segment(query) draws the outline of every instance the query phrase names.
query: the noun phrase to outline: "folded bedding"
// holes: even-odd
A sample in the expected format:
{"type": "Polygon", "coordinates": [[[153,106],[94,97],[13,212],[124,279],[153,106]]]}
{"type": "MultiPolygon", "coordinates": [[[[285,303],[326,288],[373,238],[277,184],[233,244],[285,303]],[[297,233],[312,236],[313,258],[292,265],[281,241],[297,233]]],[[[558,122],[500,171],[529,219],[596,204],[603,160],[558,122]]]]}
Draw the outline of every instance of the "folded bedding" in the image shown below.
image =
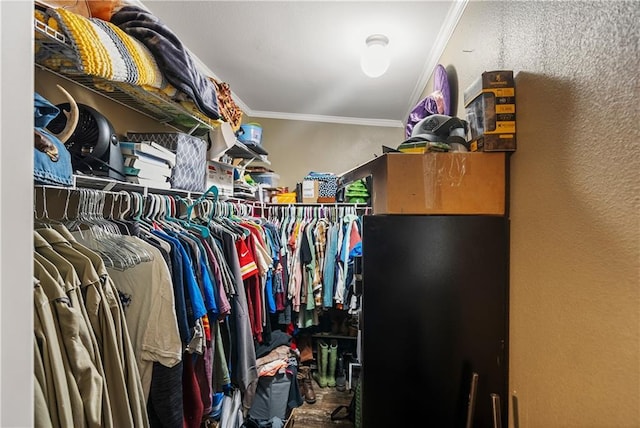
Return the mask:
{"type": "Polygon", "coordinates": [[[73,63],[78,72],[116,82],[123,82],[143,87],[149,87],[160,89],[164,87],[166,83],[153,55],[145,45],[134,38],[130,37],[114,24],[95,18],[87,18],[61,8],[47,10],[46,22],[66,36],[70,43],[74,53],[73,63]]]}
{"type": "MultiPolygon", "coordinates": [[[[240,127],[243,113],[234,101],[228,84],[205,75],[197,66],[191,54],[171,30],[141,4],[132,0],[111,2],[89,2],[91,18],[64,8],[36,9],[35,18],[65,36],[71,49],[62,52],[55,45],[45,49],[36,43],[35,59],[37,63],[66,74],[76,74],[96,77],[93,82],[94,87],[106,92],[121,91],[141,101],[161,119],[192,126],[194,122],[186,114],[192,115],[212,127],[218,126],[218,120],[229,122],[235,131],[240,127]],[[166,101],[172,101],[180,105],[184,110],[167,108],[166,101]],[[107,7],[103,12],[99,7],[107,7]]],[[[43,40],[47,37],[36,33],[36,38],[43,40]]]]}
{"type": "Polygon", "coordinates": [[[235,101],[233,100],[231,90],[228,83],[218,81],[212,78],[212,80],[216,87],[217,91],[219,109],[222,119],[230,124],[235,133],[240,128],[242,121],[243,113],[235,101]]]}
{"type": "Polygon", "coordinates": [[[127,34],[141,42],[152,52],[160,69],[167,81],[190,97],[201,111],[207,116],[213,119],[220,119],[216,89],[214,84],[205,76],[201,73],[191,55],[178,38],[175,33],[150,12],[137,6],[125,6],[113,13],[110,22],[116,25],[127,34]]]}

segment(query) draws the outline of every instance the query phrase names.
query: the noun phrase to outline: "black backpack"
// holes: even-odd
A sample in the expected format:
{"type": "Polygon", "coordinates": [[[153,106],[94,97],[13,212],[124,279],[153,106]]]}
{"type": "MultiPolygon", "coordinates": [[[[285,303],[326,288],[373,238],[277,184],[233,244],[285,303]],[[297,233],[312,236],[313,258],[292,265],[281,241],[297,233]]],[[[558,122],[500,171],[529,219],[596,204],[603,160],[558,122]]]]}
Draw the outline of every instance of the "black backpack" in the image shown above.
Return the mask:
{"type": "Polygon", "coordinates": [[[358,403],[361,392],[361,381],[359,377],[355,382],[355,389],[349,405],[341,405],[334,409],[331,415],[331,421],[348,419],[353,423],[356,428],[360,428],[361,424],[361,419],[358,413],[360,411],[360,407],[358,403]]]}
{"type": "Polygon", "coordinates": [[[350,405],[341,405],[334,409],[331,414],[331,421],[347,419],[354,423],[355,423],[356,407],[356,394],[354,393],[349,404],[350,405]]]}

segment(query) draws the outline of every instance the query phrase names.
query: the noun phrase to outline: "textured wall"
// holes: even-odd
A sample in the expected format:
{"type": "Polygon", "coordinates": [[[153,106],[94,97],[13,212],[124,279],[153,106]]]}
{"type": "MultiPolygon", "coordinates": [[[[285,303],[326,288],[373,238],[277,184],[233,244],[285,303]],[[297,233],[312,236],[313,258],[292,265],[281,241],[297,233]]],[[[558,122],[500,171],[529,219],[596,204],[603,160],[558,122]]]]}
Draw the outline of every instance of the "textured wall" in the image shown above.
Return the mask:
{"type": "MultiPolygon", "coordinates": [[[[458,115],[464,118],[462,92],[483,70],[512,69],[516,74],[517,122],[518,150],[511,158],[510,389],[518,396],[520,428],[589,427],[640,427],[640,185],[638,88],[640,2],[470,2],[440,61],[457,76],[459,82],[458,115]]],[[[432,91],[429,83],[424,95],[432,91]]],[[[513,412],[509,424],[514,427],[513,412]]]]}

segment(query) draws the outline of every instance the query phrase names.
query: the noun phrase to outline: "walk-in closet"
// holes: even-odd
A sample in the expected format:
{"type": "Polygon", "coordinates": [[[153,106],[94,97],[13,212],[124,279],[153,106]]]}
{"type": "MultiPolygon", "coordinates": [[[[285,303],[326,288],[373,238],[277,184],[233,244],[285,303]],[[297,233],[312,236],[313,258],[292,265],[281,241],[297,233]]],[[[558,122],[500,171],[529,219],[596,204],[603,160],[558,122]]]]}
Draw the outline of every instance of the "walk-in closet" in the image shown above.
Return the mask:
{"type": "Polygon", "coordinates": [[[640,301],[639,156],[635,156],[639,9],[635,2],[487,2],[115,1],[38,0],[0,2],[0,427],[374,428],[381,426],[493,428],[640,427],[640,301]],[[362,50],[389,49],[393,54],[374,71],[362,50]]]}

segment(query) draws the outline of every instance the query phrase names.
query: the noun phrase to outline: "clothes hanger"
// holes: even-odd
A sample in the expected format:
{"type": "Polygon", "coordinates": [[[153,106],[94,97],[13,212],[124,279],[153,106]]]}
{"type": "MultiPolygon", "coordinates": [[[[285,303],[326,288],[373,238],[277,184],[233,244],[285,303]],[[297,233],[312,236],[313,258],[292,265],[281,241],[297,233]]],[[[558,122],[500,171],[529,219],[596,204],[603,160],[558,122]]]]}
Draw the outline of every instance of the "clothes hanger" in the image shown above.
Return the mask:
{"type": "Polygon", "coordinates": [[[47,204],[46,191],[45,185],[41,187],[42,191],[42,216],[38,218],[37,207],[37,187],[34,187],[34,202],[33,206],[34,212],[34,226],[39,226],[47,228],[50,228],[52,220],[49,216],[47,204]]]}
{"type": "Polygon", "coordinates": [[[105,234],[94,222],[95,215],[90,211],[95,209],[95,204],[92,199],[93,193],[88,189],[80,189],[78,194],[79,198],[75,219],[69,221],[66,225],[69,231],[78,231],[80,236],[79,239],[84,245],[100,254],[106,266],[124,270],[132,265],[134,260],[126,254],[112,242],[104,238],[105,234]]]}
{"type": "MultiPolygon", "coordinates": [[[[56,231],[65,239],[69,241],[75,240],[75,239],[61,221],[56,220],[49,217],[46,195],[47,191],[43,185],[42,190],[43,215],[39,218],[37,214],[36,203],[34,202],[34,231],[37,232],[41,230],[38,226],[47,229],[52,229],[56,231]]],[[[67,197],[65,203],[64,211],[62,217],[62,221],[68,221],[68,216],[67,211],[71,191],[69,188],[60,190],[67,190],[67,197]]],[[[36,195],[34,192],[34,201],[36,200],[36,195]]],[[[33,192],[38,189],[35,187],[33,192]]]]}
{"type": "Polygon", "coordinates": [[[211,211],[206,224],[210,227],[216,228],[222,232],[231,234],[235,240],[239,239],[244,236],[248,236],[249,231],[239,225],[237,220],[232,220],[232,211],[233,209],[231,203],[226,201],[217,201],[214,205],[213,210],[211,211]]]}
{"type": "MultiPolygon", "coordinates": [[[[218,201],[219,191],[216,185],[212,185],[192,204],[190,208],[200,207],[200,213],[196,218],[197,222],[193,222],[190,220],[188,224],[194,231],[198,231],[204,239],[211,237],[211,233],[209,228],[211,224],[215,214],[218,201]],[[209,194],[213,194],[213,199],[211,200],[206,199],[209,194]]],[[[192,218],[189,215],[188,218],[192,218]]]]}
{"type": "Polygon", "coordinates": [[[162,210],[158,217],[158,221],[162,227],[177,232],[183,231],[186,223],[184,220],[177,218],[176,211],[176,198],[181,198],[178,196],[166,195],[160,197],[163,205],[162,210]]]}
{"type": "Polygon", "coordinates": [[[112,243],[116,249],[116,253],[122,254],[122,257],[130,261],[129,267],[145,261],[149,261],[154,258],[146,249],[141,246],[136,244],[135,240],[126,238],[122,234],[120,230],[109,218],[113,218],[114,199],[109,210],[109,215],[105,218],[104,211],[108,193],[97,191],[94,194],[94,204],[95,208],[94,215],[94,221],[105,232],[102,237],[107,243],[112,243]]]}
{"type": "Polygon", "coordinates": [[[128,210],[130,206],[130,198],[128,193],[124,191],[120,191],[120,192],[112,194],[110,214],[109,215],[109,221],[118,227],[121,233],[124,229],[127,235],[131,236],[130,224],[126,222],[123,218],[123,201],[126,201],[127,205],[124,209],[128,210]],[[114,215],[114,210],[117,201],[118,207],[117,215],[114,215]]]}
{"type": "MultiPolygon", "coordinates": [[[[84,192],[81,197],[82,201],[79,205],[80,212],[77,217],[81,220],[80,226],[86,224],[93,238],[94,245],[87,245],[91,248],[96,250],[104,256],[106,262],[111,263],[112,267],[123,270],[134,266],[140,263],[153,260],[153,255],[141,245],[136,244],[135,237],[125,237],[116,225],[104,217],[104,208],[106,193],[96,190],[84,192]]],[[[112,205],[109,216],[113,216],[112,205]]]]}

